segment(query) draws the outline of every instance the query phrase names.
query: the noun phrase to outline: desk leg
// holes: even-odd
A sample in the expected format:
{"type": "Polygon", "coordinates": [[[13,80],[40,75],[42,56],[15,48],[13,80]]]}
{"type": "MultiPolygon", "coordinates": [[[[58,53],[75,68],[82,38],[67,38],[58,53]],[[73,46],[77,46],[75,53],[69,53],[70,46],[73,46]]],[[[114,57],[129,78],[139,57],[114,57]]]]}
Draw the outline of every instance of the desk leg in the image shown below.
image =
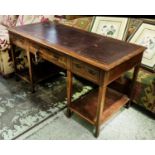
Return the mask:
{"type": "Polygon", "coordinates": [[[134,89],[136,81],[140,67],[140,64],[139,64],[135,66],[133,74],[132,82],[131,83],[129,95],[128,95],[130,99],[129,103],[125,106],[128,108],[129,108],[133,99],[134,95],[134,89]]]}
{"type": "Polygon", "coordinates": [[[99,135],[100,130],[100,126],[101,122],[100,122],[104,106],[105,102],[106,92],[107,87],[108,75],[106,72],[104,75],[103,83],[99,86],[98,101],[97,111],[96,120],[96,126],[95,137],[98,137],[99,135]]]}
{"type": "Polygon", "coordinates": [[[14,67],[15,73],[17,73],[17,66],[15,52],[16,46],[12,44],[11,47],[11,54],[14,67]]]}
{"type": "Polygon", "coordinates": [[[67,110],[67,117],[71,117],[72,113],[70,109],[70,107],[72,96],[72,76],[73,76],[71,71],[67,70],[67,107],[68,105],[67,110]]]}
{"type": "Polygon", "coordinates": [[[32,63],[31,52],[30,54],[29,50],[27,50],[27,56],[29,69],[29,77],[31,85],[31,90],[33,94],[35,91],[34,87],[33,76],[32,63]]]}

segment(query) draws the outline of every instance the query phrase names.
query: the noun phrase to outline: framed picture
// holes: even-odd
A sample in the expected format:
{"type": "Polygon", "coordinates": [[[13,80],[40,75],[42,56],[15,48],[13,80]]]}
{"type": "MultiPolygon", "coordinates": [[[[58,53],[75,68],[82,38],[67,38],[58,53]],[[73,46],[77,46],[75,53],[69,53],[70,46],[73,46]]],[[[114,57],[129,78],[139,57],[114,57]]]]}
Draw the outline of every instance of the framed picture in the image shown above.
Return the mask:
{"type": "Polygon", "coordinates": [[[147,18],[141,18],[141,20],[145,23],[151,24],[155,24],[155,19],[147,18]]]}
{"type": "Polygon", "coordinates": [[[91,28],[91,32],[92,32],[102,35],[109,37],[110,37],[121,40],[126,40],[128,28],[129,20],[128,18],[111,17],[104,17],[96,16],[98,17],[94,17],[94,21],[91,28]]]}
{"type": "Polygon", "coordinates": [[[150,24],[146,23],[142,23],[135,33],[129,38],[129,42],[133,43],[147,47],[147,48],[144,52],[142,60],[142,65],[147,68],[153,71],[155,71],[155,25],[150,24]]]}

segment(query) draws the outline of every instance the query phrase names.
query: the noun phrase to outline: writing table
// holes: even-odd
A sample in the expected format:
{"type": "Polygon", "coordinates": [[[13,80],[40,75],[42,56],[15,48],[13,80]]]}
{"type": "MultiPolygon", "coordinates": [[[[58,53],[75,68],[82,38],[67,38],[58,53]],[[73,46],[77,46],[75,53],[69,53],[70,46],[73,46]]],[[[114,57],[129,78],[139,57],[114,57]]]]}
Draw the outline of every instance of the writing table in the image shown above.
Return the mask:
{"type": "MultiPolygon", "coordinates": [[[[33,68],[30,56],[30,52],[31,53],[40,57],[66,70],[67,70],[67,102],[68,108],[67,112],[69,117],[72,111],[77,114],[87,121],[95,126],[95,136],[99,136],[100,126],[103,123],[115,113],[123,106],[129,102],[132,98],[134,84],[136,80],[142,57],[143,53],[145,49],[144,47],[129,43],[106,37],[67,26],[55,23],[40,23],[27,25],[9,29],[11,44],[21,47],[27,51],[29,68],[29,78],[32,85],[34,80],[32,72],[33,68]],[[72,80],[73,74],[77,75],[94,83],[98,85],[98,89],[89,93],[81,98],[74,102],[71,101],[72,95],[72,80]],[[127,96],[109,88],[108,87],[109,84],[118,78],[124,73],[134,67],[133,78],[129,95],[127,96]]],[[[15,54],[14,47],[12,52],[15,68],[16,68],[15,54]]],[[[44,74],[44,70],[42,70],[42,74],[44,74]]]]}

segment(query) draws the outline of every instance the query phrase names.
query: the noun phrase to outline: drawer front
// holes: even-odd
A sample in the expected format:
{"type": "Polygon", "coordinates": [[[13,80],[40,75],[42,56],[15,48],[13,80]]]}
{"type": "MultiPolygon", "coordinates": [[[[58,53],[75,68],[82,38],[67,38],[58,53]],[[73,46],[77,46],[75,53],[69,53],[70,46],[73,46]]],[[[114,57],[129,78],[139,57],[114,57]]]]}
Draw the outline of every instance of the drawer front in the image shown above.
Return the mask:
{"type": "Polygon", "coordinates": [[[98,83],[99,83],[100,73],[100,69],[97,68],[93,66],[86,63],[82,62],[78,60],[73,59],[72,61],[72,65],[71,69],[72,67],[72,72],[85,78],[93,82],[98,83]]]}
{"type": "Polygon", "coordinates": [[[38,51],[38,55],[42,58],[57,65],[61,67],[66,68],[67,64],[67,57],[63,54],[62,54],[59,52],[44,48],[45,47],[40,47],[40,46],[36,44],[30,43],[30,50],[33,54],[37,53],[35,52],[38,51]]]}
{"type": "Polygon", "coordinates": [[[28,41],[27,41],[22,37],[17,35],[11,34],[10,37],[11,42],[17,46],[21,48],[26,50],[26,49],[28,46],[28,41]]]}

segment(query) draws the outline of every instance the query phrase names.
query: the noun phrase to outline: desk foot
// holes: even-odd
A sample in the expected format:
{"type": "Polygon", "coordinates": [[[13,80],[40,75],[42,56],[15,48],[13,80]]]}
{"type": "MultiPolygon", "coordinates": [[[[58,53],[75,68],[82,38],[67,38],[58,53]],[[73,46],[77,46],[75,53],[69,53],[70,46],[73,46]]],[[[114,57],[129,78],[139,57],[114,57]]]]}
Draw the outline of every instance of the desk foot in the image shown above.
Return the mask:
{"type": "Polygon", "coordinates": [[[97,125],[95,128],[95,132],[94,135],[97,139],[99,137],[100,129],[97,125]]]}
{"type": "Polygon", "coordinates": [[[17,83],[18,81],[19,83],[20,79],[16,74],[15,79],[17,83]]]}
{"type": "Polygon", "coordinates": [[[125,106],[126,109],[129,109],[131,107],[132,101],[129,101],[125,106]]]}
{"type": "Polygon", "coordinates": [[[35,93],[35,87],[33,86],[31,86],[31,93],[35,93]]]}
{"type": "Polygon", "coordinates": [[[67,107],[66,115],[69,119],[73,114],[73,112],[68,108],[67,107]]]}

